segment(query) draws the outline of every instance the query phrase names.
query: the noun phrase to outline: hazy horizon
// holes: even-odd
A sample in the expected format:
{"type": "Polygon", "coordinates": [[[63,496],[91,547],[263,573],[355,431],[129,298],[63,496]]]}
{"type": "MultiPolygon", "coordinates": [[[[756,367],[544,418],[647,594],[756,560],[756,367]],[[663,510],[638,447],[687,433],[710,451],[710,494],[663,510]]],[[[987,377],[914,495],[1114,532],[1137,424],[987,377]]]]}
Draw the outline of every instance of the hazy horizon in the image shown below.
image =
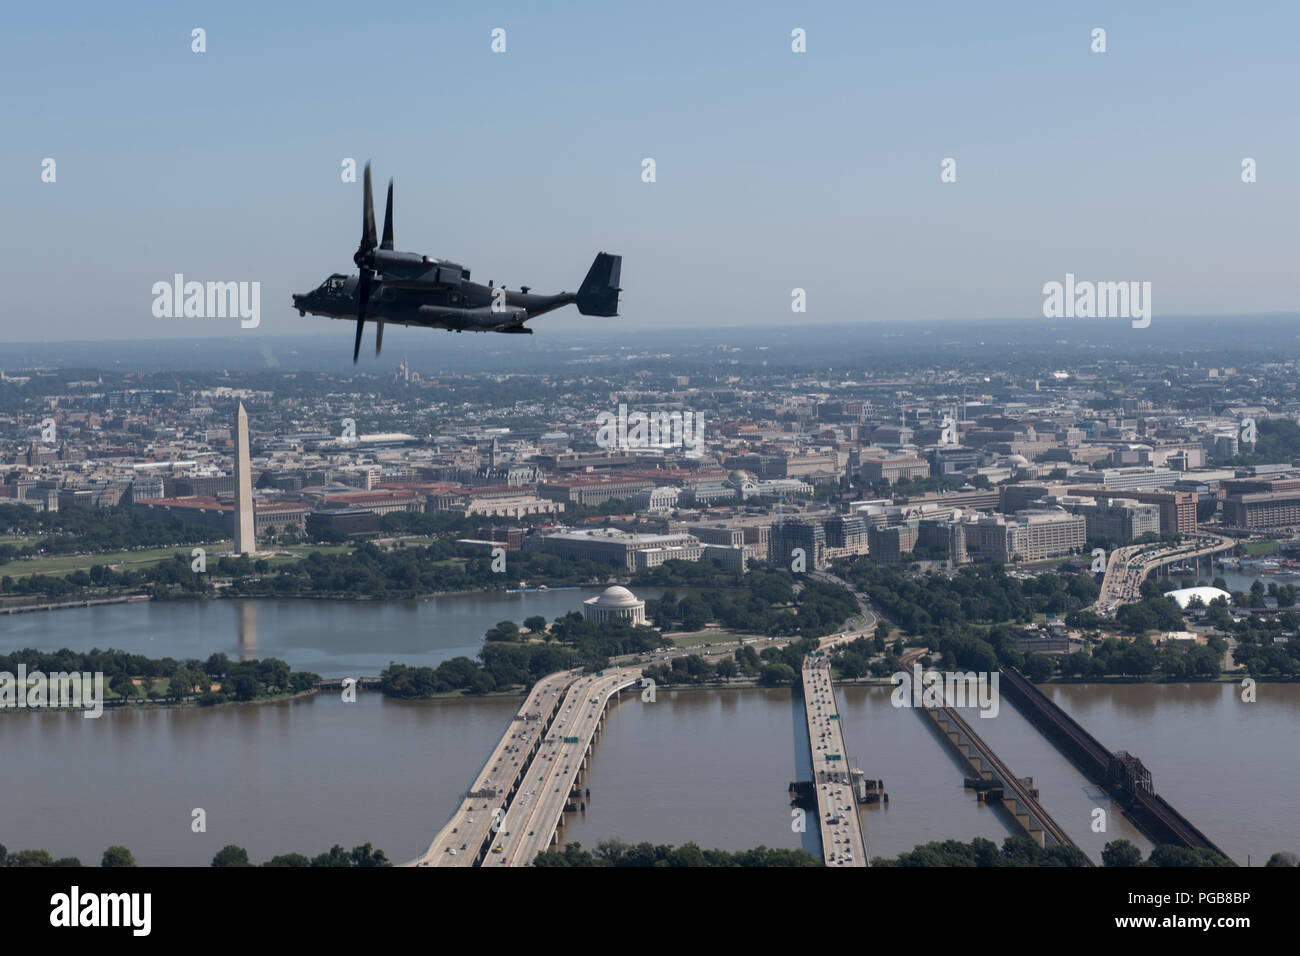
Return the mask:
{"type": "MultiPolygon", "coordinates": [[[[1154,320],[1148,330],[1114,329],[1134,341],[1179,314],[1279,313],[1296,309],[1290,209],[1300,196],[1286,165],[1300,150],[1293,112],[1297,10],[1250,4],[1221,8],[1100,3],[1085,11],[1015,1],[992,10],[951,3],[876,11],[841,2],[806,9],[770,3],[617,7],[577,1],[543,11],[515,2],[455,11],[396,1],[378,19],[331,1],[305,14],[257,3],[146,5],[111,11],[77,0],[55,20],[37,8],[15,10],[0,46],[10,79],[0,94],[11,122],[0,157],[9,187],[0,199],[13,227],[0,240],[8,297],[0,341],[56,341],[230,336],[239,320],[154,318],[152,286],[181,272],[189,282],[260,282],[260,325],[243,335],[313,334],[349,347],[348,323],[295,315],[289,300],[336,271],[350,272],[360,229],[361,185],[341,182],[341,161],[373,159],[380,210],[387,177],[396,177],[396,247],[463,262],[477,280],[547,291],[574,290],[598,250],[624,255],[621,323],[669,331],[691,328],[1041,315],[1044,284],[1073,274],[1084,280],[1151,282],[1154,320]],[[791,313],[792,289],[806,290],[807,313],[791,313]],[[940,182],[942,160],[956,159],[957,182],[940,182]],[[1241,181],[1243,158],[1258,162],[1258,182],[1241,181]],[[506,53],[491,52],[493,28],[506,29],[506,53]],[[793,29],[806,30],[807,53],[791,52],[793,29]],[[205,29],[206,52],[191,52],[191,29],[205,29]],[[643,158],[656,160],[656,182],[642,183],[643,158]],[[1091,51],[1093,29],[1106,29],[1106,52],[1091,51]],[[43,158],[56,160],[56,181],[42,182],[43,158]]],[[[533,321],[538,335],[591,325],[571,309],[533,321]]]]}
{"type": "Polygon", "coordinates": [[[0,368],[12,374],[34,368],[193,373],[229,371],[235,377],[273,371],[315,371],[347,377],[392,376],[403,361],[424,376],[465,372],[537,373],[567,368],[566,375],[594,360],[626,363],[629,374],[651,366],[697,372],[703,367],[761,366],[830,370],[887,372],[891,362],[926,360],[943,367],[1015,368],[1016,375],[1073,369],[1099,362],[1168,360],[1174,363],[1253,366],[1300,356],[1300,315],[1183,317],[1146,330],[1131,330],[1124,320],[1095,319],[1051,320],[948,320],[928,322],[808,323],[796,326],[698,327],[666,331],[629,323],[583,330],[561,329],[533,336],[460,334],[420,329],[390,329],[381,358],[365,353],[360,364],[353,366],[348,338],[299,333],[271,334],[252,330],[226,337],[17,343],[0,351],[0,368]],[[1023,334],[1032,322],[1035,335],[1023,334]]]}

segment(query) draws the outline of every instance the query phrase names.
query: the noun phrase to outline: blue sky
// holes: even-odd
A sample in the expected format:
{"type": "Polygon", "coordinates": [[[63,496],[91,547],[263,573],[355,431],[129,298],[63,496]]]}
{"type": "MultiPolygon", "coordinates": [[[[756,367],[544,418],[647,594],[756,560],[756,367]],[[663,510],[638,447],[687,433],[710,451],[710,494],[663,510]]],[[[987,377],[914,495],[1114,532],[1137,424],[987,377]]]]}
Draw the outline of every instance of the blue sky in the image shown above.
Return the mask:
{"type": "MultiPolygon", "coordinates": [[[[334,271],[349,271],[360,228],[361,187],[340,182],[341,159],[374,160],[381,214],[383,183],[396,176],[396,246],[465,263],[478,279],[547,291],[575,288],[598,249],[624,254],[622,318],[584,319],[571,310],[535,320],[538,329],[618,322],[654,327],[1040,316],[1043,284],[1072,272],[1082,279],[1152,281],[1155,332],[1163,315],[1294,311],[1300,138],[1294,3],[947,3],[633,3],[137,4],[131,9],[80,1],[8,10],[0,47],[2,269],[7,285],[0,341],[313,333],[350,339],[347,324],[296,317],[288,300],[334,271]],[[153,318],[151,285],[179,271],[188,279],[262,282],[262,326],[241,332],[237,320],[153,318]],[[808,315],[790,313],[792,288],[807,289],[808,315]],[[1259,182],[1240,182],[1241,158],[1257,159],[1259,182]],[[940,160],[957,159],[957,183],[940,183],[940,160]],[[207,53],[190,52],[191,28],[207,30],[207,53]],[[790,52],[792,28],[807,30],[808,53],[790,52]],[[1107,29],[1107,53],[1090,52],[1092,28],[1107,29]],[[42,158],[56,158],[57,183],[40,182],[42,158]],[[507,53],[490,52],[492,28],[506,29],[507,53]],[[656,159],[658,182],[641,182],[642,157],[656,159]]],[[[392,337],[441,334],[393,329],[392,337]]]]}

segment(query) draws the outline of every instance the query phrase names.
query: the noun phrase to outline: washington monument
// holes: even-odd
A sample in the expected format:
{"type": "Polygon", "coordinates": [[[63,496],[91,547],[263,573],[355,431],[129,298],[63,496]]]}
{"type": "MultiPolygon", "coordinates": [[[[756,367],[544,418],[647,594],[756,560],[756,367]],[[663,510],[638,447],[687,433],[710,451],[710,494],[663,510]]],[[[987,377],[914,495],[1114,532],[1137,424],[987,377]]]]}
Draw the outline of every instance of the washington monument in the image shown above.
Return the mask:
{"type": "Polygon", "coordinates": [[[255,528],[250,465],[250,457],[247,414],[241,401],[237,410],[235,424],[235,515],[234,554],[251,554],[256,552],[255,528]]]}

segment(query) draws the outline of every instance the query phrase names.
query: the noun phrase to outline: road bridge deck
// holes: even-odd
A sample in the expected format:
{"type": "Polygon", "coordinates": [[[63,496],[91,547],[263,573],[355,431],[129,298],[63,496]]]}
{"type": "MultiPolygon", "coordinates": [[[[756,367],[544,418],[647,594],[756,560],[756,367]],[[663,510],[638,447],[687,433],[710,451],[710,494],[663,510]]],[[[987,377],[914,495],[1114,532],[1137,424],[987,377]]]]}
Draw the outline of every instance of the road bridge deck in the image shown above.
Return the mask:
{"type": "Polygon", "coordinates": [[[826,657],[805,658],[802,674],[805,713],[812,755],[813,783],[824,860],[829,867],[868,867],[864,834],[860,819],[832,682],[830,662],[826,657]]]}
{"type": "Polygon", "coordinates": [[[536,683],[477,776],[452,817],[437,835],[424,855],[413,862],[420,866],[462,867],[473,866],[489,851],[493,820],[500,817],[496,810],[503,808],[517,790],[557,713],[562,696],[581,675],[580,669],[549,674],[536,683]]]}
{"type": "Polygon", "coordinates": [[[602,724],[610,700],[639,681],[642,667],[635,666],[607,670],[579,678],[569,687],[550,730],[496,829],[493,845],[483,860],[483,866],[529,866],[538,853],[548,848],[555,839],[563,820],[563,814],[586,766],[596,733],[602,724]]]}

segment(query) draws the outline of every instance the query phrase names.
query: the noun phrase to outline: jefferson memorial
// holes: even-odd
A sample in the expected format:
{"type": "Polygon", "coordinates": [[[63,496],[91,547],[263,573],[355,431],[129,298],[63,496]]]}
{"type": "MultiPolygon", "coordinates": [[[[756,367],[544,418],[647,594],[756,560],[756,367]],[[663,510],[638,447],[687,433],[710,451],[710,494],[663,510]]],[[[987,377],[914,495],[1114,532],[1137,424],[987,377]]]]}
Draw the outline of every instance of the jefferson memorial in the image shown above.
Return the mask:
{"type": "Polygon", "coordinates": [[[606,589],[597,596],[583,601],[585,619],[600,622],[615,620],[622,620],[634,625],[646,624],[645,601],[638,598],[626,588],[616,585],[606,589]]]}

